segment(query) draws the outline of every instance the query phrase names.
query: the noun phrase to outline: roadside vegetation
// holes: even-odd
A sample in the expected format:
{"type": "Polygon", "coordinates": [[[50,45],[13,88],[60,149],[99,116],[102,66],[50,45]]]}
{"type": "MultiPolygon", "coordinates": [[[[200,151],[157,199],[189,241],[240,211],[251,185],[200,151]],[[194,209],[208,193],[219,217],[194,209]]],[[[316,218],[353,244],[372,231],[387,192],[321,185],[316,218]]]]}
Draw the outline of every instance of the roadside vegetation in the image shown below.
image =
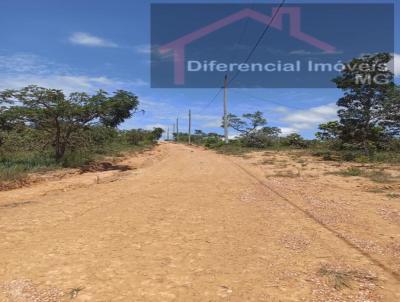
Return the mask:
{"type": "MultiPolygon", "coordinates": [[[[340,76],[333,80],[339,89],[343,90],[344,96],[336,102],[339,107],[337,120],[328,122],[320,125],[314,139],[306,139],[295,133],[283,137],[280,128],[267,126],[267,121],[262,112],[246,113],[240,116],[229,114],[228,119],[230,128],[239,134],[235,139],[231,139],[227,145],[223,141],[223,137],[214,133],[206,134],[197,130],[192,137],[192,142],[226,153],[235,154],[242,154],[254,150],[305,150],[314,156],[327,160],[366,163],[374,162],[391,163],[400,163],[400,88],[393,83],[393,73],[389,70],[382,71],[371,68],[366,68],[361,71],[352,70],[347,67],[340,76]],[[385,84],[372,82],[357,82],[356,78],[361,76],[367,79],[373,79],[378,76],[387,80],[385,84]]],[[[363,64],[367,66],[378,66],[389,63],[393,59],[391,55],[383,53],[354,59],[345,66],[359,66],[363,64]]],[[[187,141],[187,134],[179,133],[179,141],[187,141]]]]}
{"type": "Polygon", "coordinates": [[[349,168],[341,170],[336,172],[330,173],[331,174],[340,175],[346,177],[363,177],[368,178],[373,181],[379,183],[389,183],[395,180],[389,173],[387,173],[383,170],[376,170],[368,171],[368,170],[355,167],[349,167],[349,168]]]}
{"type": "Polygon", "coordinates": [[[83,93],[73,93],[67,96],[60,90],[42,88],[35,86],[29,86],[19,90],[7,90],[0,92],[0,181],[14,181],[23,179],[30,172],[50,170],[61,167],[78,167],[89,163],[104,156],[118,156],[124,152],[143,149],[155,143],[161,136],[163,131],[160,127],[151,131],[141,129],[121,130],[116,127],[139,111],[139,101],[136,95],[129,92],[120,90],[112,95],[100,90],[94,95],[83,93]]]}

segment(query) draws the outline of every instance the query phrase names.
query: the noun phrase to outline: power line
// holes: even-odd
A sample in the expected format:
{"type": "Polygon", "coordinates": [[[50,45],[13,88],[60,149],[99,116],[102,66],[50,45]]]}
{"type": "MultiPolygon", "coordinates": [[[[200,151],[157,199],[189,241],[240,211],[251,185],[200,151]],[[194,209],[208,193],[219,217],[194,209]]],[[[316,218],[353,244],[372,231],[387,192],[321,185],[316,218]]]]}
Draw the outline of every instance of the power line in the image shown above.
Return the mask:
{"type": "MultiPolygon", "coordinates": [[[[270,28],[273,22],[283,6],[285,5],[286,1],[287,0],[282,0],[278,8],[273,15],[270,20],[270,21],[265,28],[258,39],[246,58],[243,62],[243,63],[247,63],[259,45],[270,28]]],[[[212,104],[222,91],[224,87],[220,87],[215,96],[213,97],[209,103],[207,103],[203,110],[207,108],[212,104]]],[[[228,82],[228,86],[230,84],[236,79],[240,72],[238,69],[233,76],[228,82]]],[[[241,35],[241,36],[239,40],[240,42],[244,36],[245,35],[241,35]]],[[[237,41],[235,45],[237,45],[237,41]]],[[[243,34],[244,30],[242,33],[243,34]]]]}
{"type": "Polygon", "coordinates": [[[191,111],[189,108],[188,117],[189,121],[188,130],[188,142],[190,146],[191,143],[191,127],[192,129],[191,120],[191,111]]]}
{"type": "Polygon", "coordinates": [[[222,87],[220,88],[219,89],[216,94],[211,100],[211,101],[206,104],[207,105],[203,107],[202,110],[206,109],[214,102],[221,92],[222,92],[223,88],[222,87]]]}
{"type": "MultiPolygon", "coordinates": [[[[247,31],[248,26],[250,19],[251,18],[246,18],[246,21],[244,25],[238,40],[234,45],[233,48],[234,51],[236,47],[240,45],[247,31]]],[[[228,60],[228,62],[232,62],[236,61],[237,57],[237,56],[236,52],[232,60],[228,60]]],[[[254,9],[255,4],[256,3],[252,2],[250,9],[254,9]]]]}
{"type": "MultiPolygon", "coordinates": [[[[263,39],[266,34],[269,30],[273,22],[283,6],[285,5],[286,1],[287,0],[282,0],[278,8],[278,9],[275,10],[275,12],[271,18],[270,21],[265,28],[258,39],[246,58],[243,62],[243,63],[247,63],[263,39]]],[[[239,68],[234,75],[230,80],[228,84],[231,84],[236,78],[240,73],[240,72],[239,68]]]]}
{"type": "MultiPolygon", "coordinates": [[[[241,32],[239,38],[234,45],[234,49],[241,43],[247,31],[249,20],[249,18],[247,18],[244,27],[243,27],[241,32]]],[[[223,87],[221,87],[217,92],[215,96],[213,97],[209,103],[207,103],[203,110],[209,107],[216,99],[223,89],[223,87]]],[[[251,8],[254,8],[255,3],[254,2],[251,4],[251,8]]],[[[233,59],[237,59],[235,55],[231,61],[233,61],[233,59]]]]}

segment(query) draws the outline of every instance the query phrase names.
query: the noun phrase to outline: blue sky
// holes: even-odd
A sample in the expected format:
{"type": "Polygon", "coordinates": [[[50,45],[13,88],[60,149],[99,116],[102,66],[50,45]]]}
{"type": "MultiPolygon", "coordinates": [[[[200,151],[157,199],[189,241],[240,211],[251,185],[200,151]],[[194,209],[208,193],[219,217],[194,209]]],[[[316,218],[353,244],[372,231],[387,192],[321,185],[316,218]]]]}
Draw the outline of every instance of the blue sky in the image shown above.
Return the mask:
{"type": "MultiPolygon", "coordinates": [[[[144,0],[129,1],[117,0],[34,0],[1,0],[0,5],[0,35],[2,39],[0,46],[0,89],[21,87],[30,84],[63,89],[67,92],[76,91],[85,91],[92,92],[100,88],[111,92],[117,89],[124,89],[134,92],[139,96],[144,114],[139,114],[124,123],[123,128],[151,128],[156,126],[171,127],[178,115],[181,121],[180,126],[181,131],[187,130],[187,110],[192,109],[194,129],[222,132],[219,126],[222,113],[222,93],[213,103],[209,104],[217,89],[150,89],[150,1],[144,0]]],[[[335,118],[337,108],[335,103],[342,93],[335,89],[230,89],[229,94],[229,112],[239,114],[260,110],[264,112],[270,126],[282,127],[284,133],[298,132],[307,137],[312,138],[319,124],[335,118]]],[[[251,1],[218,1],[234,3],[251,3],[251,1]]],[[[171,1],[157,1],[157,3],[166,3],[171,1]]],[[[196,3],[211,2],[196,0],[196,3]]],[[[396,2],[396,16],[399,7],[396,2]]],[[[400,47],[396,44],[397,54],[400,47]]],[[[306,1],[319,3],[323,1],[306,1]]],[[[191,1],[187,1],[176,1],[186,3],[191,1]]],[[[335,3],[341,1],[329,1],[335,3]]]]}

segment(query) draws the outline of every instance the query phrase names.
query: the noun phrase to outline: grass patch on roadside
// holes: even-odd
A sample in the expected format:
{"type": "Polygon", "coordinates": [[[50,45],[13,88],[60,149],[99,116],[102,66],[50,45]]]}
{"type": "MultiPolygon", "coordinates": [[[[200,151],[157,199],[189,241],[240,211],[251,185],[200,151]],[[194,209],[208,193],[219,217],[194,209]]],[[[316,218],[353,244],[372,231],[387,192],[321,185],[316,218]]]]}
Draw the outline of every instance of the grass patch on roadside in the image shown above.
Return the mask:
{"type": "Polygon", "coordinates": [[[227,145],[222,141],[219,141],[211,143],[206,143],[203,145],[207,148],[214,150],[219,153],[223,154],[232,155],[243,155],[252,152],[263,151],[266,156],[276,155],[278,153],[276,152],[292,151],[297,153],[293,154],[294,159],[298,159],[300,156],[309,154],[307,150],[301,150],[285,146],[272,145],[272,146],[262,148],[252,147],[248,147],[244,146],[238,141],[230,141],[227,145]]]}
{"type": "Polygon", "coordinates": [[[333,287],[337,290],[341,290],[345,288],[352,288],[352,281],[367,282],[373,282],[378,280],[376,276],[370,275],[370,274],[354,270],[350,270],[338,268],[330,268],[327,266],[323,266],[318,271],[319,275],[329,278],[331,282],[333,287]]]}
{"type": "Polygon", "coordinates": [[[393,177],[388,173],[382,170],[379,170],[367,171],[363,169],[356,167],[349,167],[349,168],[342,170],[334,172],[328,172],[327,174],[337,175],[345,177],[360,177],[369,178],[371,181],[379,183],[390,183],[395,181],[396,179],[393,177]]]}
{"type": "Polygon", "coordinates": [[[69,290],[68,295],[70,299],[75,299],[79,294],[83,289],[84,291],[84,287],[76,287],[78,288],[73,288],[69,290]]]}
{"type": "Polygon", "coordinates": [[[49,170],[59,168],[60,164],[58,163],[47,154],[31,153],[16,153],[4,155],[0,157],[0,181],[18,181],[24,179],[28,173],[32,172],[36,172],[49,170]]]}
{"type": "Polygon", "coordinates": [[[332,283],[332,284],[335,289],[340,290],[344,288],[351,288],[351,276],[348,272],[337,270],[330,269],[326,267],[321,267],[318,273],[322,276],[328,277],[332,283]]]}
{"type": "Polygon", "coordinates": [[[265,159],[261,161],[261,164],[264,165],[274,165],[276,164],[276,160],[274,159],[265,159]]]}
{"type": "Polygon", "coordinates": [[[389,174],[388,173],[381,170],[375,171],[377,170],[370,172],[365,175],[373,181],[379,183],[389,183],[394,181],[393,177],[389,174]]]}
{"type": "Polygon", "coordinates": [[[281,177],[292,178],[296,178],[301,176],[300,174],[300,170],[296,171],[298,172],[296,173],[290,170],[287,170],[283,171],[278,171],[273,175],[270,176],[277,177],[281,177]]]}
{"type": "Polygon", "coordinates": [[[354,162],[361,163],[383,163],[400,164],[400,153],[396,152],[392,152],[386,151],[387,152],[379,151],[374,153],[367,156],[361,151],[356,151],[346,150],[338,151],[326,149],[310,149],[309,151],[310,155],[321,158],[326,161],[354,162]]]}
{"type": "Polygon", "coordinates": [[[391,199],[396,199],[400,198],[400,194],[392,192],[393,193],[390,193],[386,194],[387,197],[391,199]]]}
{"type": "Polygon", "coordinates": [[[221,145],[216,148],[212,148],[210,149],[214,149],[217,153],[229,155],[240,156],[244,156],[247,154],[258,150],[256,149],[244,147],[238,145],[232,144],[224,144],[222,145],[221,145]]]}
{"type": "Polygon", "coordinates": [[[55,160],[51,153],[25,152],[1,154],[0,157],[0,182],[5,182],[9,183],[22,181],[27,178],[29,173],[43,172],[63,168],[78,168],[103,159],[106,157],[122,157],[126,154],[142,152],[150,149],[155,145],[151,144],[141,144],[137,145],[123,144],[111,144],[107,147],[95,150],[77,151],[66,154],[63,160],[59,162],[55,160]]]}
{"type": "Polygon", "coordinates": [[[380,188],[370,188],[372,189],[368,189],[367,192],[372,193],[378,193],[376,194],[380,193],[384,193],[386,191],[380,188]]]}
{"type": "Polygon", "coordinates": [[[359,168],[353,167],[351,167],[344,170],[341,170],[337,172],[333,172],[333,174],[335,174],[347,177],[352,177],[363,176],[364,172],[364,171],[359,168]]]}

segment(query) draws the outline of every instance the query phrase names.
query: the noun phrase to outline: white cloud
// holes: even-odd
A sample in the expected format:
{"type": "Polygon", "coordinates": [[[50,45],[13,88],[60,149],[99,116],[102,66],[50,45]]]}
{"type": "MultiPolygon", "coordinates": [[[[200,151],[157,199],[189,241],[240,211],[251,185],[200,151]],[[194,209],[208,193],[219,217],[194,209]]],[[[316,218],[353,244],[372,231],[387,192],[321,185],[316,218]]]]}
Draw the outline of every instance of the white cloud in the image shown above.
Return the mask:
{"type": "Polygon", "coordinates": [[[290,134],[297,133],[298,133],[298,130],[294,128],[286,127],[282,127],[280,128],[281,130],[281,136],[286,136],[290,134]]]}
{"type": "Polygon", "coordinates": [[[290,110],[286,107],[282,106],[280,106],[273,108],[272,111],[279,113],[286,113],[290,110]]]}
{"type": "Polygon", "coordinates": [[[2,71],[25,72],[38,71],[42,66],[39,65],[38,61],[38,57],[31,54],[18,53],[10,56],[0,56],[0,70],[2,71]]]}
{"type": "Polygon", "coordinates": [[[117,44],[113,42],[100,37],[95,36],[88,33],[82,32],[75,32],[69,37],[69,41],[70,43],[80,45],[92,47],[110,47],[114,48],[119,46],[117,44]]]}
{"type": "Polygon", "coordinates": [[[120,82],[104,77],[92,77],[80,75],[44,75],[24,74],[19,75],[0,75],[0,89],[16,89],[24,87],[28,85],[36,85],[47,88],[61,89],[65,92],[68,93],[76,91],[81,91],[92,92],[101,88],[106,90],[120,84],[120,82]]]}
{"type": "Polygon", "coordinates": [[[48,60],[44,60],[44,59],[36,55],[29,53],[17,53],[10,55],[0,55],[0,73],[26,73],[45,74],[49,73],[50,70],[60,72],[66,72],[70,70],[66,65],[56,64],[48,60]]]}
{"type": "Polygon", "coordinates": [[[0,90],[7,89],[16,89],[24,87],[28,85],[36,85],[48,88],[62,89],[64,92],[69,93],[75,91],[80,91],[93,92],[99,89],[109,90],[122,89],[128,89],[132,87],[141,87],[149,84],[141,79],[136,79],[129,81],[123,81],[116,79],[109,78],[105,76],[95,76],[79,74],[67,66],[54,63],[32,54],[21,54],[17,53],[9,56],[0,55],[0,90]]]}
{"type": "Polygon", "coordinates": [[[99,89],[102,89],[107,91],[119,89],[129,89],[129,87],[137,87],[142,86],[141,82],[146,83],[141,80],[130,82],[126,82],[108,78],[103,76],[99,77],[95,77],[83,75],[36,75],[32,74],[8,75],[0,74],[0,90],[7,89],[18,89],[30,85],[35,85],[47,88],[60,89],[67,93],[75,92],[78,91],[93,92],[99,89]]]}
{"type": "Polygon", "coordinates": [[[331,103],[326,105],[315,107],[309,109],[296,111],[285,116],[282,120],[290,125],[288,129],[302,130],[307,129],[311,129],[315,128],[320,124],[328,121],[337,119],[337,112],[338,108],[335,103],[331,103]]]}

